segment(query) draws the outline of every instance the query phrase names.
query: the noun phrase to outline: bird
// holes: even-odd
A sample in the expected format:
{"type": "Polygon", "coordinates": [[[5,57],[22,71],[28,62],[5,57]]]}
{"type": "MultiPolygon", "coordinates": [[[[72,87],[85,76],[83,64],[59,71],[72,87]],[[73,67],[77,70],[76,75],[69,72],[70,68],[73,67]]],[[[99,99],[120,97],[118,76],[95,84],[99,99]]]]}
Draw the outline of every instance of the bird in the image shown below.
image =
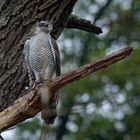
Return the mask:
{"type": "Polygon", "coordinates": [[[41,114],[43,121],[44,119],[45,124],[52,124],[57,116],[56,109],[58,101],[58,96],[57,94],[53,94],[51,93],[50,82],[52,79],[54,75],[59,76],[61,72],[60,67],[60,56],[58,46],[56,41],[53,37],[52,39],[51,33],[53,29],[53,27],[52,23],[45,20],[46,21],[41,21],[37,24],[34,35],[28,39],[26,41],[24,45],[24,51],[23,49],[24,59],[25,65],[28,73],[29,81],[29,85],[33,86],[33,83],[37,83],[36,82],[41,84],[40,93],[41,91],[41,103],[42,109],[41,114]],[[51,97],[51,102],[49,102],[49,101],[51,97]]]}

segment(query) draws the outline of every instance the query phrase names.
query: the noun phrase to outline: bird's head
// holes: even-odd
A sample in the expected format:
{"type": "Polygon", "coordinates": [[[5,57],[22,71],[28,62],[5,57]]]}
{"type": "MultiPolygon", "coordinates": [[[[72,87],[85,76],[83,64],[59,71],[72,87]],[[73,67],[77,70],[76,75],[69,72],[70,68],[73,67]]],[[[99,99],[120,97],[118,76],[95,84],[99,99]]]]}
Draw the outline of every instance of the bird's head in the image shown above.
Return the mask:
{"type": "Polygon", "coordinates": [[[50,33],[53,29],[53,27],[51,23],[46,21],[41,21],[37,24],[37,28],[36,31],[39,32],[43,32],[50,33]]]}

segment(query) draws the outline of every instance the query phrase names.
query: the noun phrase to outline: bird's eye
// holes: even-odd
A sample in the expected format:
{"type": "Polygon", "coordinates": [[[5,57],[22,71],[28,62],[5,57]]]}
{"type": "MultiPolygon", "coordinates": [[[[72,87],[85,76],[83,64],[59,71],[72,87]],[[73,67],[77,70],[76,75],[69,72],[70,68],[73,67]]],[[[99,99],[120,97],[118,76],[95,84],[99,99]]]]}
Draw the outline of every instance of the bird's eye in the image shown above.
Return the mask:
{"type": "Polygon", "coordinates": [[[40,22],[39,25],[39,27],[48,27],[48,25],[49,24],[45,23],[40,22]]]}
{"type": "Polygon", "coordinates": [[[44,24],[45,27],[49,27],[48,26],[47,22],[46,24],[44,24]]]}

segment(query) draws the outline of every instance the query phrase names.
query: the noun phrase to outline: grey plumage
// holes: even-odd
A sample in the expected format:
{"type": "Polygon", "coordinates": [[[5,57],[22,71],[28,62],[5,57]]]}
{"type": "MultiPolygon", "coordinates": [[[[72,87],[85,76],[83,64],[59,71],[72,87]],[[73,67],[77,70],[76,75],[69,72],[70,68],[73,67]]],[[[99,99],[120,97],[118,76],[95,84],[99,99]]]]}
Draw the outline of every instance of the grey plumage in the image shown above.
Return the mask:
{"type": "Polygon", "coordinates": [[[53,47],[51,45],[51,39],[50,35],[43,32],[39,33],[38,33],[33,37],[31,38],[29,43],[30,43],[29,59],[29,63],[32,70],[35,75],[36,80],[38,81],[49,80],[47,81],[51,80],[52,77],[55,69],[55,59],[53,53],[53,47]]]}
{"type": "Polygon", "coordinates": [[[51,80],[52,77],[55,70],[55,64],[56,66],[55,57],[54,48],[52,45],[52,44],[50,33],[51,29],[52,31],[52,26],[47,23],[48,22],[42,21],[41,21],[37,27],[35,33],[35,35],[26,41],[24,47],[24,57],[26,64],[28,72],[29,73],[33,73],[35,77],[36,80],[38,81],[49,80],[47,81],[51,80]]]}
{"type": "Polygon", "coordinates": [[[26,69],[27,67],[27,69],[29,80],[30,83],[28,84],[33,85],[33,79],[32,81],[33,77],[33,73],[30,66],[29,61],[29,50],[30,40],[29,39],[27,40],[26,41],[24,45],[24,50],[23,50],[25,65],[24,65],[26,69]]]}
{"type": "MultiPolygon", "coordinates": [[[[49,81],[48,82],[52,79],[54,72],[56,72],[56,75],[60,75],[60,58],[58,48],[56,42],[53,40],[52,39],[50,33],[52,30],[52,25],[49,23],[45,21],[41,21],[38,25],[36,29],[35,35],[26,41],[24,47],[24,58],[28,72],[29,79],[31,84],[33,83],[32,81],[32,77],[34,76],[36,81],[39,82],[44,83],[45,81],[49,81]]],[[[47,109],[50,111],[49,109],[53,110],[56,109],[56,103],[57,98],[58,97],[54,96],[51,104],[50,105],[47,109]]],[[[47,98],[46,94],[42,93],[41,98],[43,103],[46,104],[44,100],[47,98]]],[[[53,122],[54,121],[50,117],[47,123],[53,122]]],[[[45,89],[45,92],[49,92],[50,89],[45,89]]],[[[55,118],[56,114],[57,113],[51,117],[55,118]]],[[[46,111],[45,109],[45,113],[48,113],[46,111]]],[[[49,114],[45,114],[47,115],[49,114]]]]}

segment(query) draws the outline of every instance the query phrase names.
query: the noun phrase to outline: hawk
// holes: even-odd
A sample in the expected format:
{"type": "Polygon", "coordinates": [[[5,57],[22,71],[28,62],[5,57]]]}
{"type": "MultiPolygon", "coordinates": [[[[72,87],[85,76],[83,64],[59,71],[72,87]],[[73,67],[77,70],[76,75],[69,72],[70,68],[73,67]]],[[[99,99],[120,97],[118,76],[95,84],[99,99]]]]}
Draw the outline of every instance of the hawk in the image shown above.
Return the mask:
{"type": "Polygon", "coordinates": [[[41,102],[43,110],[42,111],[42,117],[44,120],[46,124],[48,124],[53,123],[56,116],[56,107],[58,98],[56,94],[52,95],[50,95],[51,93],[49,85],[49,83],[51,80],[55,72],[57,77],[58,76],[60,75],[60,56],[58,47],[56,42],[55,39],[52,38],[50,34],[52,32],[53,28],[52,24],[50,22],[46,21],[40,21],[37,25],[35,32],[35,35],[33,36],[25,42],[24,47],[24,57],[25,63],[28,73],[30,84],[31,85],[33,85],[34,81],[33,80],[33,76],[35,79],[35,81],[41,83],[42,87],[40,91],[41,93],[41,102]],[[53,96],[51,102],[52,100],[52,102],[48,104],[48,101],[50,96],[53,96]]]}

